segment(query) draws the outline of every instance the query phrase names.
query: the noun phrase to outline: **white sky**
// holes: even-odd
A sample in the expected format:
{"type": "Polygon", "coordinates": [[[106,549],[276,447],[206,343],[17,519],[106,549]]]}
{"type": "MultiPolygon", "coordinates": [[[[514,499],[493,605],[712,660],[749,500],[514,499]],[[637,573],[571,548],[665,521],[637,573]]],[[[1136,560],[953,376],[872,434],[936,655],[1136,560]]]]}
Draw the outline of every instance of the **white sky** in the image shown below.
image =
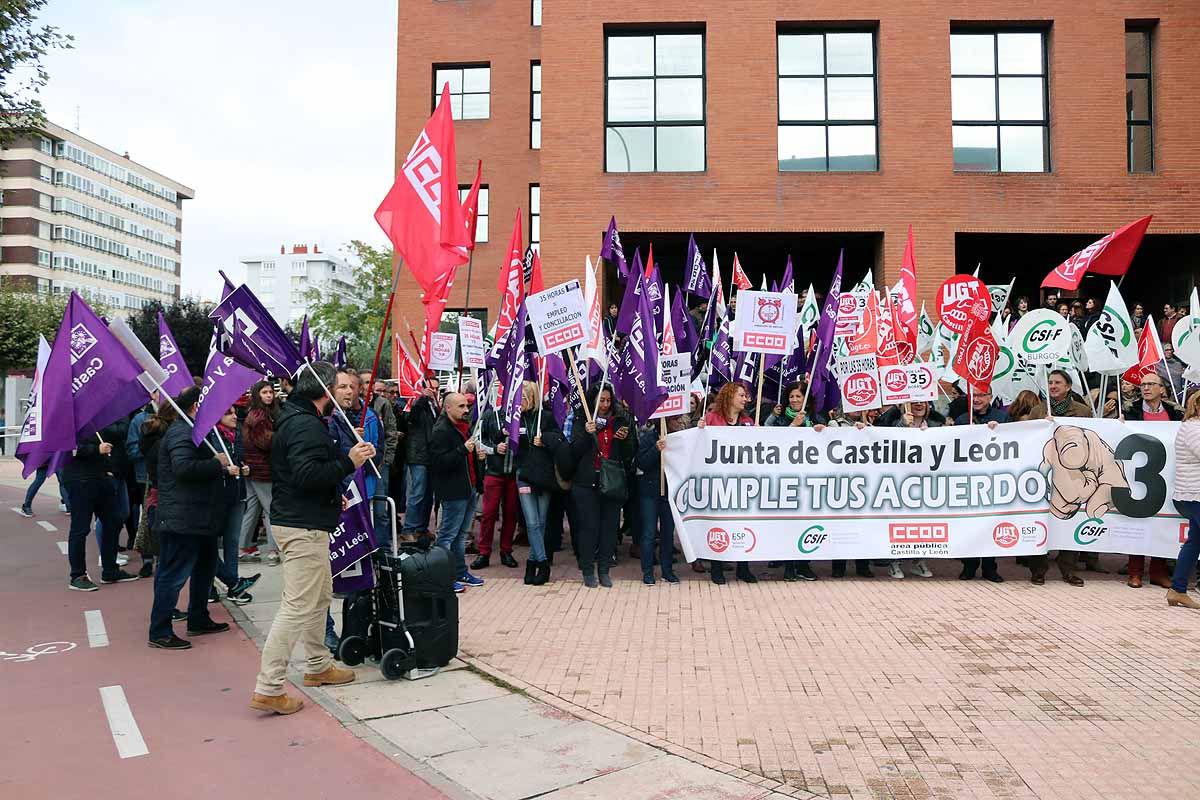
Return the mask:
{"type": "Polygon", "coordinates": [[[41,20],[75,36],[74,50],[52,52],[46,61],[51,83],[40,93],[51,120],[74,131],[78,107],[79,133],[195,189],[196,198],[183,204],[182,294],[215,299],[221,283],[216,269],[224,269],[236,283],[245,276],[239,257],[276,252],[281,244],[318,243],[323,251],[336,251],[354,237],[379,245],[387,243],[372,214],[393,180],[396,16],[396,0],[239,0],[51,0],[41,20]]]}

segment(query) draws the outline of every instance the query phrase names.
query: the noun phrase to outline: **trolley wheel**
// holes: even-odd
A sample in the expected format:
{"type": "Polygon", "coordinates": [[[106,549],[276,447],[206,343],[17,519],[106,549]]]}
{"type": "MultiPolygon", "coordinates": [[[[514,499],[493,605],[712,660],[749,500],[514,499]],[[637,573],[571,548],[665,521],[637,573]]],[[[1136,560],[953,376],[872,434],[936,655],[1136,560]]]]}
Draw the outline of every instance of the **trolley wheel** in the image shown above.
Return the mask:
{"type": "Polygon", "coordinates": [[[387,680],[396,680],[402,677],[404,673],[411,669],[413,665],[413,660],[411,654],[399,648],[394,648],[385,652],[380,662],[380,672],[387,680]]]}
{"type": "Polygon", "coordinates": [[[361,637],[352,635],[344,638],[338,647],[338,660],[347,666],[354,667],[363,663],[368,649],[368,642],[361,637]]]}

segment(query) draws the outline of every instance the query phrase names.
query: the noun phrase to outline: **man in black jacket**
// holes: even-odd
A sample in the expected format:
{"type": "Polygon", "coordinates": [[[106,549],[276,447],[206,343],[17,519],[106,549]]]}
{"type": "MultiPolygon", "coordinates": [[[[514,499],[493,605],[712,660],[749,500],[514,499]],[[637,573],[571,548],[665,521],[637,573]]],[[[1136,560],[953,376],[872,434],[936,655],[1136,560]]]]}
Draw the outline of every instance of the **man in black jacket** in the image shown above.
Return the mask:
{"type": "MultiPolygon", "coordinates": [[[[168,428],[159,447],[158,460],[158,506],[156,523],[160,536],[160,557],[154,577],[154,599],[150,617],[148,646],[156,648],[176,650],[189,649],[192,644],[173,633],[172,613],[184,583],[190,581],[187,628],[190,637],[229,630],[229,624],[214,622],[208,612],[208,600],[217,565],[217,539],[224,530],[228,509],[225,486],[226,480],[234,480],[240,471],[221,451],[216,454],[205,445],[198,446],[192,443],[192,426],[182,419],[176,419],[168,428]]],[[[201,390],[190,386],[178,395],[177,404],[194,420],[201,390]]]]}
{"type": "MultiPolygon", "coordinates": [[[[73,460],[62,471],[62,479],[71,500],[72,517],[68,540],[68,554],[70,569],[69,588],[78,591],[95,591],[99,588],[88,577],[86,566],[86,543],[91,527],[93,517],[110,531],[117,531],[121,520],[112,473],[111,455],[114,449],[113,443],[104,441],[95,434],[79,436],[73,460]]],[[[113,583],[137,580],[139,576],[123,571],[117,563],[118,535],[99,537],[102,572],[101,583],[113,583]]]]}
{"type": "Polygon", "coordinates": [[[302,370],[275,424],[271,448],[272,493],[271,516],[273,532],[282,554],[283,580],[282,600],[263,649],[261,667],[249,707],[287,715],[302,709],[304,703],[287,695],[284,687],[288,663],[297,640],[303,642],[306,657],[305,686],[337,685],[354,681],[354,672],[335,666],[324,643],[325,623],[332,596],[332,577],[329,560],[329,534],[337,527],[342,509],[342,481],[376,453],[370,443],[358,442],[344,456],[338,453],[323,417],[332,410],[328,392],[336,385],[337,372],[329,362],[317,362],[302,370]]]}
{"type": "Polygon", "coordinates": [[[454,590],[459,593],[467,586],[481,586],[485,582],[468,571],[465,556],[465,543],[467,534],[473,521],[477,495],[475,476],[476,443],[469,428],[470,406],[465,395],[451,392],[445,399],[443,414],[434,426],[429,436],[430,478],[441,504],[441,517],[435,545],[450,552],[453,559],[456,579],[454,590]]]}
{"type": "Polygon", "coordinates": [[[422,394],[413,403],[408,412],[406,446],[406,465],[407,495],[405,516],[400,537],[406,541],[415,541],[417,534],[427,532],[432,508],[433,489],[428,476],[430,463],[429,442],[430,434],[439,416],[438,393],[439,385],[436,378],[428,377],[422,394]]]}

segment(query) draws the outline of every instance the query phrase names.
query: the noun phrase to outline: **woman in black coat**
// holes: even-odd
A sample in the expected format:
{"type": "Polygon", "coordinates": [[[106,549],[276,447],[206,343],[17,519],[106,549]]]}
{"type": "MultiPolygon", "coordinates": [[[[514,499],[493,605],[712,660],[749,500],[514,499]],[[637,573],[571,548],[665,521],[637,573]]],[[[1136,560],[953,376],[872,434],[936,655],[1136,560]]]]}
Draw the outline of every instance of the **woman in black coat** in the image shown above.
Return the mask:
{"type": "Polygon", "coordinates": [[[516,477],[518,496],[530,547],[524,582],[528,585],[542,585],[549,580],[551,566],[545,543],[545,532],[551,494],[557,490],[553,453],[565,441],[551,412],[543,409],[538,384],[531,381],[525,381],[522,387],[521,414],[518,445],[516,455],[516,477]]]}

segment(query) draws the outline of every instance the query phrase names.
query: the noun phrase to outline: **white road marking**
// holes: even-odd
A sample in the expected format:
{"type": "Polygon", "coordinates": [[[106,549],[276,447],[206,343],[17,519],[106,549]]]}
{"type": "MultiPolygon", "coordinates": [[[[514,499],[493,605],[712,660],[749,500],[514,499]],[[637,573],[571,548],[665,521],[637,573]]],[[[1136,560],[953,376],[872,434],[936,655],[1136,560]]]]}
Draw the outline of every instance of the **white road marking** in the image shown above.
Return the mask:
{"type": "Polygon", "coordinates": [[[93,648],[106,647],[110,645],[102,615],[101,610],[87,610],[84,613],[89,642],[89,646],[93,648]]]}
{"type": "Polygon", "coordinates": [[[14,512],[14,513],[21,514],[22,509],[18,507],[10,507],[10,510],[14,512]]]}
{"type": "Polygon", "coordinates": [[[57,544],[60,550],[61,554],[65,556],[68,555],[68,542],[64,541],[58,541],[57,544]]]}
{"type": "Polygon", "coordinates": [[[100,693],[108,723],[120,758],[124,759],[147,755],[149,751],[133,716],[122,687],[119,685],[100,687],[100,693]]]}
{"type": "Polygon", "coordinates": [[[58,530],[56,526],[49,522],[44,520],[40,520],[36,523],[46,531],[53,532],[58,530]]]}

